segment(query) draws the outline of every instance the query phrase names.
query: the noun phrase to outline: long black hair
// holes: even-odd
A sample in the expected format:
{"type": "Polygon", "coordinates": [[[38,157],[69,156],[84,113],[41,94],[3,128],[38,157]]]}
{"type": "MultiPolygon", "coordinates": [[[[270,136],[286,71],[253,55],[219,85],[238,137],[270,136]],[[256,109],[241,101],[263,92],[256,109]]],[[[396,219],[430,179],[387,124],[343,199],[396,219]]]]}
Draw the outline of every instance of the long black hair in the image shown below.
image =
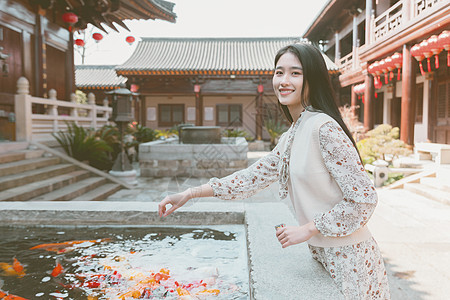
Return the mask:
{"type": "MultiPolygon", "coordinates": [[[[298,58],[302,66],[303,72],[303,83],[301,103],[303,107],[312,106],[313,109],[325,113],[334,119],[341,127],[352,142],[358,152],[357,145],[348,128],[343,121],[341,114],[336,103],[335,96],[326,64],[320,50],[308,43],[302,42],[289,45],[282,48],[278,51],[275,57],[275,66],[282,55],[286,53],[292,53],[298,58]]],[[[283,105],[279,102],[280,107],[288,121],[292,123],[293,119],[287,106],[283,105]]]]}

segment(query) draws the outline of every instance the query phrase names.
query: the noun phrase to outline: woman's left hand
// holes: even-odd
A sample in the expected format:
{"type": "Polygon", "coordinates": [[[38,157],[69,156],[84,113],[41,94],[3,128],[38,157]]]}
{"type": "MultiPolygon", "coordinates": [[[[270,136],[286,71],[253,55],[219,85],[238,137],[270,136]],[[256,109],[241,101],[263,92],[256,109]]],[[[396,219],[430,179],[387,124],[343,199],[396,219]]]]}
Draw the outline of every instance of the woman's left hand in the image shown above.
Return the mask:
{"type": "Polygon", "coordinates": [[[319,232],[315,226],[313,221],[302,226],[290,226],[278,228],[276,232],[276,235],[283,248],[293,245],[301,243],[306,241],[319,232]]]}

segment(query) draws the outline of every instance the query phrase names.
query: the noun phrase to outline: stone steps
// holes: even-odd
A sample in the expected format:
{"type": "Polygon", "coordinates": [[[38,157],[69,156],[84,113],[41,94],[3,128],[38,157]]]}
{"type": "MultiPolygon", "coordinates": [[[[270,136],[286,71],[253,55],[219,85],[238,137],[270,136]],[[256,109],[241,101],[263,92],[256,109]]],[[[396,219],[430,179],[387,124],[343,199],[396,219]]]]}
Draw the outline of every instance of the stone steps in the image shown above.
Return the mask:
{"type": "Polygon", "coordinates": [[[123,188],[122,184],[115,182],[106,175],[103,177],[103,173],[82,164],[57,152],[52,151],[38,145],[25,143],[0,143],[0,201],[97,201],[104,200],[109,196],[123,188]]]}
{"type": "Polygon", "coordinates": [[[20,186],[34,182],[40,180],[42,180],[61,175],[77,170],[75,166],[70,164],[57,164],[24,172],[0,177],[0,191],[20,186]]]}
{"type": "Polygon", "coordinates": [[[76,197],[78,197],[87,192],[100,186],[105,183],[106,183],[106,179],[101,177],[90,177],[79,181],[74,184],[69,185],[56,190],[34,198],[30,199],[30,201],[66,201],[71,200],[76,197]]]}
{"type": "Polygon", "coordinates": [[[0,176],[5,176],[19,173],[28,171],[47,166],[52,165],[58,164],[60,161],[60,159],[56,157],[38,157],[40,158],[35,158],[16,161],[4,163],[0,165],[0,176]]]}
{"type": "Polygon", "coordinates": [[[106,199],[108,197],[121,189],[121,185],[114,183],[107,183],[102,185],[95,189],[85,193],[71,200],[74,201],[98,201],[106,199]]]}
{"type": "Polygon", "coordinates": [[[436,185],[430,186],[425,184],[417,183],[407,183],[404,185],[404,189],[408,190],[414,193],[422,196],[428,199],[440,202],[446,204],[450,205],[450,192],[443,190],[441,190],[435,186],[436,185]]]}
{"type": "Polygon", "coordinates": [[[431,188],[433,188],[441,191],[448,192],[450,193],[450,181],[445,181],[438,178],[422,178],[420,181],[421,184],[431,188]]]}
{"type": "Polygon", "coordinates": [[[20,186],[0,192],[0,201],[25,201],[41,195],[47,193],[54,191],[68,185],[89,177],[89,172],[84,170],[79,170],[73,172],[43,180],[20,186]]]}

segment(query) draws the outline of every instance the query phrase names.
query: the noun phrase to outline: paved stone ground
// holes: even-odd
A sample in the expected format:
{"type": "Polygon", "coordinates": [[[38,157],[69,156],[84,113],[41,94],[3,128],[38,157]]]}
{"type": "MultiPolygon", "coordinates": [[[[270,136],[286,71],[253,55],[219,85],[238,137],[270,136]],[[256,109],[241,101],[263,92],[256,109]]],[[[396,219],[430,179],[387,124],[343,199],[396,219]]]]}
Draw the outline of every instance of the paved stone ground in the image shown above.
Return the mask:
{"type": "MultiPolygon", "coordinates": [[[[382,253],[384,257],[390,284],[392,299],[425,300],[439,300],[450,299],[450,206],[424,198],[405,190],[378,190],[379,202],[376,210],[369,223],[369,227],[380,246],[382,253]]],[[[190,186],[194,186],[208,182],[207,178],[183,178],[160,178],[156,179],[144,178],[139,178],[139,187],[135,190],[123,190],[109,197],[108,201],[145,201],[159,202],[166,194],[181,191],[190,186]]],[[[250,202],[269,202],[278,201],[278,184],[275,183],[267,189],[246,200],[250,202]]],[[[249,159],[253,161],[265,153],[252,153],[249,159]]],[[[221,200],[214,198],[204,198],[195,201],[205,201],[212,202],[221,200]]],[[[282,201],[292,209],[292,205],[288,200],[282,201]]]]}

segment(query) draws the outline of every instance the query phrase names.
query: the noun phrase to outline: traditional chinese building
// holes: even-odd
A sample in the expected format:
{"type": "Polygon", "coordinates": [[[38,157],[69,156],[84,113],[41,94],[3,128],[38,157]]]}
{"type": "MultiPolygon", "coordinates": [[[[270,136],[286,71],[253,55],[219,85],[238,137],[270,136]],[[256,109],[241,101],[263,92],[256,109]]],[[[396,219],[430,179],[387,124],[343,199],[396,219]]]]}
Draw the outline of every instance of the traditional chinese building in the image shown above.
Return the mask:
{"type": "Polygon", "coordinates": [[[47,97],[50,89],[56,89],[58,99],[69,100],[69,95],[75,91],[74,68],[74,50],[73,31],[86,28],[87,24],[91,24],[104,31],[104,26],[117,30],[117,26],[127,28],[123,21],[129,19],[159,19],[174,22],[176,17],[173,11],[174,4],[161,0],[137,0],[131,1],[115,0],[93,1],[71,0],[42,0],[38,1],[24,0],[2,0],[0,4],[0,127],[2,136],[11,137],[14,125],[8,118],[14,111],[14,95],[17,89],[17,82],[20,77],[25,76],[30,84],[30,94],[35,97],[47,97]]]}
{"type": "Polygon", "coordinates": [[[304,34],[304,37],[321,46],[325,53],[339,66],[341,73],[339,79],[342,87],[340,91],[341,102],[345,102],[360,106],[359,116],[368,130],[379,124],[386,123],[400,127],[402,141],[412,145],[416,142],[430,141],[450,144],[450,61],[448,55],[450,44],[450,2],[446,0],[335,0],[328,2],[304,34]]]}
{"type": "Polygon", "coordinates": [[[107,98],[105,92],[111,91],[111,90],[119,88],[121,84],[126,84],[128,78],[118,75],[115,70],[116,65],[75,65],[75,77],[76,85],[77,89],[82,91],[87,94],[92,93],[95,95],[96,103],[102,105],[105,98],[107,98]]]}
{"type": "MultiPolygon", "coordinates": [[[[269,138],[264,129],[264,122],[269,119],[276,122],[283,120],[279,113],[277,102],[272,86],[275,53],[284,46],[300,40],[296,38],[143,38],[130,58],[123,64],[116,67],[117,74],[128,78],[128,85],[138,87],[141,103],[140,122],[151,128],[166,129],[181,123],[190,123],[198,125],[243,129],[258,139],[269,138]]],[[[331,75],[337,75],[337,68],[329,58],[324,56],[331,75]]]]}

